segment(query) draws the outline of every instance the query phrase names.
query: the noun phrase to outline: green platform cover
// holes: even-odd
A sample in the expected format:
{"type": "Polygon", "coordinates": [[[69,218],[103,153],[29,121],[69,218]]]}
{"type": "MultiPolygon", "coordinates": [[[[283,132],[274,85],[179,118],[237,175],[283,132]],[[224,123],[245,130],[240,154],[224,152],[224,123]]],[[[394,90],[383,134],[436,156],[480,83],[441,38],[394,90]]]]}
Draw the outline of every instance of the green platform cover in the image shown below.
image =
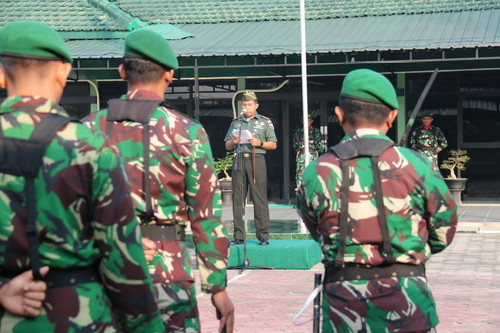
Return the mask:
{"type": "MultiPolygon", "coordinates": [[[[250,260],[250,265],[254,265],[270,267],[277,269],[292,269],[305,270],[309,269],[320,261],[322,256],[319,244],[313,240],[282,240],[270,239],[270,246],[259,246],[257,240],[247,240],[247,244],[248,256],[250,260]]],[[[244,259],[243,245],[231,245],[230,249],[229,266],[237,266],[242,264],[244,259]]]]}

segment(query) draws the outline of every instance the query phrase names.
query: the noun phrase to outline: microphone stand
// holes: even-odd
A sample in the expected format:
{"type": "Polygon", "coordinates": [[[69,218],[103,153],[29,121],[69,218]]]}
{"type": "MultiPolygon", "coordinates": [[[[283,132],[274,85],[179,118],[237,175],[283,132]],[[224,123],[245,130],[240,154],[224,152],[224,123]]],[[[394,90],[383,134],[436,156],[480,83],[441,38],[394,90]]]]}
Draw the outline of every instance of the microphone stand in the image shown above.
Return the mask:
{"type": "MultiPolygon", "coordinates": [[[[251,265],[250,260],[247,249],[246,234],[246,226],[244,222],[245,213],[246,209],[246,200],[244,200],[243,171],[244,173],[243,158],[241,151],[241,140],[238,140],[235,150],[236,155],[234,164],[233,169],[239,171],[239,177],[242,203],[242,218],[243,224],[245,231],[245,236],[243,239],[243,261],[240,265],[232,266],[228,267],[228,269],[240,269],[239,274],[242,274],[245,269],[250,268],[273,269],[275,268],[271,267],[261,266],[255,265],[251,265]]],[[[243,118],[245,115],[245,111],[243,111],[238,121],[239,128],[238,137],[241,138],[243,118]]],[[[247,191],[248,193],[248,186],[247,191]]]]}

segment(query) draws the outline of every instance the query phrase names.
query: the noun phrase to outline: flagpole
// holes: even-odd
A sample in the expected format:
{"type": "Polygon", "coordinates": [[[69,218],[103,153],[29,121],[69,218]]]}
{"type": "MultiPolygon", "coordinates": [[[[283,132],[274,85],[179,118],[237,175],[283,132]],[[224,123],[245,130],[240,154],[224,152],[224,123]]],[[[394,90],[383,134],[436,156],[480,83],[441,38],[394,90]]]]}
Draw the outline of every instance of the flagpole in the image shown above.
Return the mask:
{"type": "Polygon", "coordinates": [[[300,22],[301,44],[301,62],[302,84],[302,91],[303,113],[304,144],[305,166],[309,164],[310,159],[309,152],[309,140],[308,117],[308,100],[307,77],[307,63],[306,42],[305,11],[305,7],[304,0],[300,0],[300,22]]]}

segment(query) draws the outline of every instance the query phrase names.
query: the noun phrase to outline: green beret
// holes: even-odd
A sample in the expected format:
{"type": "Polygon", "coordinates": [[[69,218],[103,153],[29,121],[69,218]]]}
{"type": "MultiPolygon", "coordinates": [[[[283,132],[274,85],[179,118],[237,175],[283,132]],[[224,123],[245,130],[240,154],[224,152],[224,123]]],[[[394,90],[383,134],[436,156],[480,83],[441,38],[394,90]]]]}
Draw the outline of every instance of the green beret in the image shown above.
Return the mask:
{"type": "Polygon", "coordinates": [[[341,91],[341,95],[351,98],[368,102],[374,102],[388,105],[392,109],[398,109],[399,107],[395,90],[390,81],[384,75],[368,69],[357,69],[348,73],[343,82],[341,91]]]}
{"type": "Polygon", "coordinates": [[[424,111],[421,115],[421,118],[429,117],[433,117],[433,114],[431,112],[427,111],[425,113],[424,111]]]}
{"type": "Polygon", "coordinates": [[[134,56],[149,60],[172,69],[178,69],[178,61],[174,52],[165,39],[157,33],[149,30],[141,29],[128,34],[125,40],[125,56],[134,56]]]}
{"type": "Polygon", "coordinates": [[[257,100],[256,94],[252,91],[248,91],[248,90],[243,93],[242,101],[248,101],[257,100]]]}
{"type": "Polygon", "coordinates": [[[61,60],[65,62],[72,63],[73,61],[62,38],[57,32],[47,25],[43,23],[32,21],[17,21],[6,25],[0,32],[0,55],[41,60],[61,60]]]}

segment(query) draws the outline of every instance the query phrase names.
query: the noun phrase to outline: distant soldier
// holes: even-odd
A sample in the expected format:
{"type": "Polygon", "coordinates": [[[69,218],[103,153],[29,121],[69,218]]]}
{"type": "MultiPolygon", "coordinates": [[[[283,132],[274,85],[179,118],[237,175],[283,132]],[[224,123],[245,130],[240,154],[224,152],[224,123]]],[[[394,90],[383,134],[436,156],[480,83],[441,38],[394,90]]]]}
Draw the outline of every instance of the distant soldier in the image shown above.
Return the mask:
{"type": "Polygon", "coordinates": [[[433,329],[438,323],[436,307],[425,276],[425,262],[449,245],[455,234],[457,219],[457,207],[436,166],[411,149],[396,147],[386,134],[397,115],[398,104],[395,91],[390,81],[381,74],[365,69],[353,70],[345,77],[335,112],[346,135],[341,142],[308,166],[304,172],[298,195],[298,211],[311,234],[322,246],[325,268],[323,299],[323,332],[426,332],[433,329]]]}
{"type": "Polygon", "coordinates": [[[437,167],[438,165],[438,153],[445,149],[448,144],[443,131],[438,127],[432,125],[433,119],[433,115],[429,112],[422,113],[421,120],[422,124],[414,130],[410,138],[410,148],[420,152],[432,160],[437,167]]]}
{"type": "Polygon", "coordinates": [[[129,34],[125,40],[125,52],[123,63],[119,67],[119,74],[128,84],[128,93],[121,98],[109,101],[108,109],[90,115],[83,120],[90,126],[107,133],[119,148],[131,185],[135,208],[140,218],[147,259],[151,260],[149,266],[158,298],[158,304],[167,332],[199,332],[199,322],[194,280],[194,274],[185,233],[187,225],[191,225],[201,280],[201,290],[210,294],[220,320],[221,330],[224,326],[227,332],[233,332],[234,306],[226,291],[226,274],[229,241],[227,232],[221,221],[222,210],[218,179],[216,175],[210,145],[204,129],[198,122],[176,111],[173,106],[163,100],[164,93],[174,77],[174,70],[178,68],[178,61],[173,51],[162,36],[149,30],[139,30],[129,34]]]}
{"type": "Polygon", "coordinates": [[[43,278],[47,285],[46,298],[39,316],[27,319],[5,309],[0,309],[0,325],[2,332],[105,332],[160,332],[164,330],[156,303],[140,237],[140,231],[128,190],[129,186],[114,147],[107,143],[104,135],[92,131],[80,123],[70,121],[67,113],[58,104],[71,69],[72,60],[61,37],[47,25],[31,21],[21,21],[7,24],[0,32],[0,86],[7,89],[7,98],[0,106],[0,205],[0,279],[2,283],[31,268],[35,279],[41,279],[40,266],[50,266],[50,270],[43,278]]]}
{"type": "MultiPolygon", "coordinates": [[[[302,174],[304,170],[305,166],[305,157],[304,132],[303,127],[299,127],[295,132],[293,138],[293,146],[296,151],[296,184],[298,189],[300,183],[302,179],[302,174]]],[[[325,150],[325,146],[320,130],[312,126],[314,119],[313,120],[310,114],[308,115],[309,143],[309,148],[310,162],[316,160],[319,156],[325,150]]]]}
{"type": "Polygon", "coordinates": [[[256,236],[261,246],[269,246],[269,211],[267,193],[267,170],[265,156],[267,150],[273,150],[277,148],[277,139],[272,121],[267,117],[260,115],[257,111],[259,104],[256,94],[252,91],[244,91],[242,101],[244,111],[241,116],[233,120],[227,132],[225,139],[225,146],[228,151],[234,150],[239,146],[238,154],[234,160],[232,172],[233,200],[234,238],[230,243],[234,245],[243,244],[246,234],[243,218],[243,209],[249,187],[254,206],[256,236]],[[245,133],[249,136],[243,141],[245,133]]]}

